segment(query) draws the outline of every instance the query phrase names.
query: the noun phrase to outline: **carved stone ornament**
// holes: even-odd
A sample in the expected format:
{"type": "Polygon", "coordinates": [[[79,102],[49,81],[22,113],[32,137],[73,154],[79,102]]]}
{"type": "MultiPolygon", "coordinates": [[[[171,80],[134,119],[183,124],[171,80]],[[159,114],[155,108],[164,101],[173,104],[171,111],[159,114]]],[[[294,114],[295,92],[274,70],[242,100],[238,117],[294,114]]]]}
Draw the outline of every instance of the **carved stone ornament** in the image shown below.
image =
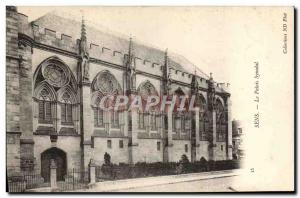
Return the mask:
{"type": "Polygon", "coordinates": [[[83,79],[87,81],[89,80],[89,63],[87,59],[83,59],[82,64],[84,73],[83,71],[83,79]]]}
{"type": "Polygon", "coordinates": [[[156,90],[154,86],[148,81],[147,81],[141,85],[138,90],[138,91],[140,95],[143,100],[147,100],[148,96],[153,96],[158,95],[156,90]]]}
{"type": "Polygon", "coordinates": [[[105,71],[105,72],[98,76],[95,85],[95,89],[100,91],[102,93],[106,95],[115,95],[119,93],[120,89],[120,87],[117,81],[114,76],[107,71],[105,71]]]}
{"type": "Polygon", "coordinates": [[[47,82],[51,85],[55,87],[62,87],[69,83],[68,71],[63,69],[63,68],[55,64],[49,64],[47,65],[43,65],[42,70],[43,77],[44,77],[47,82]]]}

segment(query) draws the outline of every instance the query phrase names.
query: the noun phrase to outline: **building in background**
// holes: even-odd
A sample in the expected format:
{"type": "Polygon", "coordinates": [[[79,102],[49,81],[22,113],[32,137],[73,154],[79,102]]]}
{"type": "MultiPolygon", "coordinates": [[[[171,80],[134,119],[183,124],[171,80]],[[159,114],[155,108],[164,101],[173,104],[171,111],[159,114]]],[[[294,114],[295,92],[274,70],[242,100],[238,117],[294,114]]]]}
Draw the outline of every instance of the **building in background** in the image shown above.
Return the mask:
{"type": "Polygon", "coordinates": [[[198,161],[202,158],[209,160],[221,160],[232,159],[232,131],[230,95],[224,83],[217,83],[213,80],[212,75],[208,76],[198,68],[196,72],[188,68],[195,68],[190,62],[181,56],[144,45],[140,43],[87,26],[84,21],[80,22],[51,13],[41,17],[34,21],[28,23],[28,17],[18,12],[16,7],[6,7],[6,112],[7,166],[8,174],[25,171],[35,171],[40,172],[47,182],[49,175],[50,160],[54,159],[57,165],[58,179],[62,179],[67,170],[73,168],[86,168],[92,158],[98,166],[102,164],[106,152],[111,156],[111,163],[164,162],[170,162],[179,161],[184,153],[190,161],[198,161]],[[114,111],[103,111],[99,106],[100,99],[106,95],[123,95],[129,96],[139,94],[144,101],[149,95],[161,96],[166,95],[196,95],[197,112],[161,112],[156,109],[146,112],[129,111],[125,109],[114,111]]]}
{"type": "Polygon", "coordinates": [[[235,120],[235,118],[232,122],[232,134],[233,152],[232,150],[233,159],[242,159],[244,156],[244,152],[243,137],[244,139],[243,127],[242,122],[239,120],[235,120]]]}

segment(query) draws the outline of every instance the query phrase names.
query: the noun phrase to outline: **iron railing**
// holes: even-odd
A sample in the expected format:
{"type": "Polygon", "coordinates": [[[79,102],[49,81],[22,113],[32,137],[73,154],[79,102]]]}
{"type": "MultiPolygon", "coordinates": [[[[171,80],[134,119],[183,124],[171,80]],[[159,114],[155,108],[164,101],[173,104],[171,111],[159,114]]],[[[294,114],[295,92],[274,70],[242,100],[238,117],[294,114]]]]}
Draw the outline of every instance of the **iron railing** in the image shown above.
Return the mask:
{"type": "Polygon", "coordinates": [[[89,181],[89,171],[85,170],[77,169],[70,169],[72,170],[68,170],[66,175],[64,177],[64,181],[57,181],[57,186],[60,192],[61,191],[72,191],[80,189],[84,189],[88,187],[89,181]]]}
{"type": "Polygon", "coordinates": [[[27,189],[30,189],[44,187],[50,187],[50,183],[45,183],[43,177],[41,177],[40,173],[28,172],[26,172],[19,175],[11,176],[7,177],[8,191],[9,192],[23,192],[27,189]]]}

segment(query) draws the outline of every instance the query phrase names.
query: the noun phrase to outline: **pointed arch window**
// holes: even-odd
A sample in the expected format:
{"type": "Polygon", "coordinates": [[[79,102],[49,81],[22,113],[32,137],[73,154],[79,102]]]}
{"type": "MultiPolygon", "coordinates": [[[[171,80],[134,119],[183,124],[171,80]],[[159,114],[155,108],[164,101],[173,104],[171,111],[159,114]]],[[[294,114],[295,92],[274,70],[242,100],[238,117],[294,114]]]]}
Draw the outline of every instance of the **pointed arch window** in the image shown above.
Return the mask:
{"type": "Polygon", "coordinates": [[[122,117],[123,115],[121,110],[119,110],[115,111],[114,109],[114,105],[115,101],[107,100],[106,99],[105,104],[104,104],[106,108],[110,108],[112,107],[113,109],[112,109],[108,111],[105,110],[100,107],[100,102],[104,95],[105,96],[109,96],[109,95],[114,97],[123,93],[120,85],[114,75],[109,72],[111,71],[105,70],[97,74],[92,83],[91,88],[94,96],[93,96],[94,124],[95,127],[103,127],[107,124],[112,128],[120,128],[120,126],[124,123],[120,123],[122,122],[122,117]]]}
{"type": "Polygon", "coordinates": [[[200,136],[200,140],[205,141],[209,140],[208,139],[209,127],[209,120],[208,116],[207,109],[206,101],[202,95],[200,95],[200,97],[195,101],[197,101],[196,103],[199,108],[199,120],[200,136]]]}
{"type": "Polygon", "coordinates": [[[48,90],[45,89],[41,91],[38,103],[39,105],[39,115],[38,119],[39,123],[49,123],[49,124],[53,122],[52,115],[52,106],[51,101],[48,90]]]}
{"type": "Polygon", "coordinates": [[[75,126],[75,122],[78,122],[77,113],[79,109],[77,107],[76,97],[77,87],[77,83],[72,71],[70,69],[61,59],[56,56],[51,56],[40,63],[36,69],[33,76],[33,100],[34,108],[33,127],[36,133],[49,134],[54,131],[58,133],[62,133],[69,134],[69,132],[76,132],[78,127],[75,126]],[[44,123],[50,124],[47,126],[42,126],[39,124],[46,124],[44,123]],[[61,125],[73,125],[66,127],[61,125]]]}
{"type": "Polygon", "coordinates": [[[209,140],[208,139],[209,125],[209,123],[208,114],[203,112],[200,112],[200,140],[205,141],[209,140]]]}
{"type": "Polygon", "coordinates": [[[222,113],[219,117],[217,123],[217,141],[223,142],[224,140],[225,142],[227,129],[226,125],[227,127],[226,122],[226,118],[224,113],[222,113]]]}
{"type": "Polygon", "coordinates": [[[67,125],[73,124],[73,117],[72,112],[73,107],[70,96],[68,93],[65,93],[62,98],[61,109],[61,120],[62,124],[69,124],[67,125]]]}
{"type": "Polygon", "coordinates": [[[120,120],[119,118],[120,112],[117,110],[112,109],[110,112],[111,118],[111,127],[114,128],[119,128],[120,126],[120,120]]]}
{"type": "Polygon", "coordinates": [[[225,141],[226,137],[227,128],[225,111],[224,107],[222,103],[218,98],[216,101],[216,116],[217,120],[216,127],[217,131],[216,133],[217,137],[217,141],[221,142],[225,141]]]}
{"type": "Polygon", "coordinates": [[[100,100],[102,100],[98,97],[95,102],[96,104],[94,105],[97,105],[93,107],[94,113],[94,126],[97,127],[104,127],[104,113],[102,108],[100,108],[99,103],[100,105],[100,100]]]}
{"type": "Polygon", "coordinates": [[[99,107],[95,107],[94,110],[94,126],[97,127],[103,127],[104,125],[104,119],[103,110],[99,107]]]}
{"type": "Polygon", "coordinates": [[[184,126],[184,116],[179,112],[174,112],[173,117],[173,131],[176,133],[180,133],[182,129],[184,126]]]}
{"type": "Polygon", "coordinates": [[[150,114],[150,126],[152,131],[157,131],[158,129],[161,125],[160,119],[161,117],[160,113],[159,113],[155,111],[151,111],[150,114]]]}
{"type": "Polygon", "coordinates": [[[138,119],[139,129],[145,129],[146,127],[147,118],[147,114],[144,112],[139,112],[138,116],[139,114],[138,119]]]}
{"type": "Polygon", "coordinates": [[[138,90],[138,95],[141,96],[142,102],[143,110],[139,112],[138,121],[139,130],[140,129],[146,130],[149,132],[150,130],[155,131],[157,131],[159,122],[158,121],[159,117],[157,115],[157,110],[158,112],[157,106],[152,107],[146,111],[146,106],[148,98],[148,97],[153,96],[158,96],[158,93],[156,89],[152,83],[148,80],[146,80],[146,81],[140,84],[137,90],[138,90]]]}
{"type": "Polygon", "coordinates": [[[189,134],[191,131],[191,115],[187,112],[185,113],[184,114],[182,119],[184,123],[182,125],[182,133],[189,134]]]}

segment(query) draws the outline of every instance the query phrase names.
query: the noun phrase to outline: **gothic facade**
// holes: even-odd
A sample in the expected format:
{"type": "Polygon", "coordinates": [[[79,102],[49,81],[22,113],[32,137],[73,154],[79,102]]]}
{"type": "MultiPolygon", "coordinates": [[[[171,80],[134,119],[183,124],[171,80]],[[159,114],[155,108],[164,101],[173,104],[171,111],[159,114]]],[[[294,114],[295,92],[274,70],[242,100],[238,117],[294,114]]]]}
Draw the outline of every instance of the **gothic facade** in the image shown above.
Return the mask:
{"type": "Polygon", "coordinates": [[[227,90],[227,86],[223,83],[216,83],[211,76],[207,76],[201,71],[194,72],[187,69],[189,62],[182,57],[141,44],[130,39],[126,40],[85,25],[84,21],[80,22],[65,18],[55,14],[49,14],[29,23],[27,16],[17,12],[17,7],[6,7],[6,106],[7,166],[8,173],[26,171],[41,171],[44,175],[49,173],[42,171],[49,169],[50,159],[55,159],[58,164],[58,170],[61,175],[68,169],[73,168],[87,167],[91,158],[99,165],[103,164],[105,151],[110,154],[112,163],[163,162],[179,161],[184,153],[190,161],[198,161],[202,158],[209,160],[221,160],[232,159],[232,138],[230,94],[227,90]],[[116,110],[104,111],[99,107],[101,99],[106,95],[120,95],[131,96],[136,94],[140,95],[144,103],[148,95],[155,95],[160,97],[164,95],[196,95],[195,105],[197,110],[193,112],[186,111],[182,112],[171,111],[165,112],[155,109],[147,111],[130,111],[126,108],[116,110]]]}

